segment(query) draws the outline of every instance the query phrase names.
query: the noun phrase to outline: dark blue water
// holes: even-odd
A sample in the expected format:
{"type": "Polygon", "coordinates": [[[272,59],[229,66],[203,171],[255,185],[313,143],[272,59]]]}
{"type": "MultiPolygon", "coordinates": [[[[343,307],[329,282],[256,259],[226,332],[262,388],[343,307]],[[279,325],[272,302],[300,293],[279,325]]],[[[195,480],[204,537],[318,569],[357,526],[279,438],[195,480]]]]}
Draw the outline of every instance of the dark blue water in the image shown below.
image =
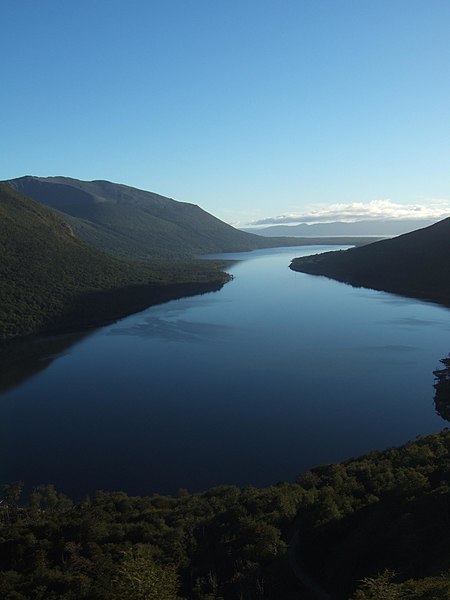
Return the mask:
{"type": "Polygon", "coordinates": [[[288,267],[291,258],[319,251],[305,247],[232,255],[243,260],[230,269],[236,278],[219,292],[179,300],[151,308],[81,338],[56,340],[56,350],[47,349],[23,366],[22,381],[0,397],[1,481],[23,480],[29,485],[53,482],[59,490],[78,497],[97,489],[120,489],[135,494],[172,493],[183,487],[195,492],[222,483],[265,485],[292,479],[301,471],[321,463],[338,461],[375,448],[382,449],[442,428],[447,423],[435,414],[433,403],[433,371],[450,350],[450,311],[439,306],[349,286],[323,278],[291,272],[288,267]]]}

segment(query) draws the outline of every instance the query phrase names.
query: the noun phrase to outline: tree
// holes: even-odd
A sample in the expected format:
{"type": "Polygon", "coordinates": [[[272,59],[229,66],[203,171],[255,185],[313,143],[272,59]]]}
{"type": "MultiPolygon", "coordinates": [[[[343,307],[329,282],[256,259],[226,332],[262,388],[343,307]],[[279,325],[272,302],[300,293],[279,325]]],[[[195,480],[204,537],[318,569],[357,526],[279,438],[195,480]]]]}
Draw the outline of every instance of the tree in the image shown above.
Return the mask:
{"type": "Polygon", "coordinates": [[[386,570],[384,572],[373,578],[364,578],[361,583],[361,587],[357,591],[353,597],[353,600],[401,600],[406,598],[403,594],[400,586],[394,583],[393,580],[396,574],[393,572],[386,570]]]}
{"type": "Polygon", "coordinates": [[[173,568],[159,565],[155,563],[147,546],[139,545],[125,552],[123,560],[113,581],[113,598],[119,600],[178,600],[178,583],[177,574],[173,568]]]}
{"type": "Polygon", "coordinates": [[[3,490],[4,500],[10,508],[17,508],[21,497],[24,485],[22,481],[17,481],[10,484],[3,485],[3,490]]]}

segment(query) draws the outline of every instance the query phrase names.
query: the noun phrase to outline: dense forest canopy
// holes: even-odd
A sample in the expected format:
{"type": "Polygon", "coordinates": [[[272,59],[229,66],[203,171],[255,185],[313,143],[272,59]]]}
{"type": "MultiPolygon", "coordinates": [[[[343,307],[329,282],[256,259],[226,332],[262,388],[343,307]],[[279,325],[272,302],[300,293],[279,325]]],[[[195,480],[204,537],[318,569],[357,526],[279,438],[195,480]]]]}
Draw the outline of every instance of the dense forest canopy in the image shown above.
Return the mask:
{"type": "Polygon", "coordinates": [[[224,263],[200,260],[194,255],[211,252],[240,251],[313,242],[285,238],[269,239],[239,231],[215,218],[196,206],[125,186],[102,181],[86,182],[63,177],[49,178],[24,177],[0,184],[0,341],[37,334],[74,331],[108,322],[162,301],[220,289],[230,278],[223,270],[224,263]]]}
{"type": "Polygon", "coordinates": [[[299,476],[295,483],[282,483],[266,488],[222,486],[195,495],[181,489],[177,496],[131,497],[122,492],[99,492],[76,503],[56,491],[52,485],[39,486],[24,495],[21,481],[4,486],[0,512],[0,595],[7,600],[46,598],[105,600],[111,598],[125,598],[209,600],[216,599],[276,600],[313,597],[296,575],[296,569],[304,572],[334,599],[447,598],[450,589],[448,531],[450,508],[450,432],[445,430],[438,434],[419,438],[402,447],[368,454],[339,464],[318,467],[299,476]]]}
{"type": "Polygon", "coordinates": [[[31,334],[72,330],[110,321],[155,303],[172,298],[219,289],[230,278],[212,261],[154,259],[145,263],[114,258],[88,245],[76,236],[70,226],[46,207],[17,193],[8,187],[0,184],[0,341],[31,334]]]}
{"type": "MultiPolygon", "coordinates": [[[[47,483],[30,490],[20,482],[5,483],[0,508],[0,598],[7,600],[104,600],[108,599],[185,600],[270,600],[327,597],[337,600],[401,599],[418,600],[450,598],[450,556],[448,528],[450,520],[450,432],[445,430],[437,434],[419,438],[400,448],[372,452],[339,464],[320,466],[300,475],[294,483],[281,483],[267,488],[220,486],[195,495],[181,489],[176,497],[163,496],[131,497],[121,491],[98,491],[93,498],[71,500],[47,483]]],[[[47,208],[0,185],[0,325],[2,338],[84,326],[172,297],[219,288],[228,278],[216,264],[190,260],[180,261],[154,258],[146,263],[113,258],[79,240],[70,225],[47,208]]],[[[406,288],[412,263],[429,272],[415,280],[416,289],[408,291],[427,296],[433,281],[441,300],[446,298],[448,260],[427,269],[429,255],[408,255],[412,242],[431,242],[427,232],[401,237],[393,246],[372,245],[358,250],[359,254],[337,253],[336,264],[326,257],[323,264],[334,264],[332,276],[345,279],[344,266],[349,259],[358,273],[360,257],[382,265],[392,247],[399,251],[386,276],[395,278],[396,269],[405,266],[403,284],[406,288]]],[[[450,357],[435,372],[435,404],[437,412],[447,420],[450,416],[450,357]]],[[[433,252],[448,247],[450,220],[433,229],[433,252]]],[[[307,258],[301,267],[314,272],[321,259],[307,258]]],[[[355,276],[356,284],[366,284],[355,276]]]]}

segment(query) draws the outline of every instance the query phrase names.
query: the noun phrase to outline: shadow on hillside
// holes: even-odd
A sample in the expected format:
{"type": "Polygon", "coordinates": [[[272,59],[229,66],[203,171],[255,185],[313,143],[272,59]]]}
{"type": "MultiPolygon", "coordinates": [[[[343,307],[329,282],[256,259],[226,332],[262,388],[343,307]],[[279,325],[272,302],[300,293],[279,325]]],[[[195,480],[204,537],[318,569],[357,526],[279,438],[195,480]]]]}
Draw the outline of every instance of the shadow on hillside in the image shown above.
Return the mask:
{"type": "MultiPolygon", "coordinates": [[[[402,469],[395,466],[396,471],[401,477],[403,469],[405,477],[378,493],[377,500],[368,505],[357,507],[361,489],[338,490],[329,488],[337,503],[354,502],[353,512],[300,532],[299,554],[297,558],[311,576],[317,580],[332,593],[333,600],[349,599],[364,577],[375,577],[387,569],[397,574],[399,581],[435,576],[447,570],[450,556],[448,549],[448,505],[450,498],[450,490],[447,482],[442,481],[438,469],[425,485],[426,476],[421,473],[421,465],[406,459],[402,469]]],[[[388,479],[394,465],[387,465],[385,475],[388,479]]]]}
{"type": "Polygon", "coordinates": [[[82,294],[74,298],[66,311],[53,322],[52,327],[55,331],[68,332],[100,327],[135,313],[142,311],[151,306],[186,297],[199,295],[220,290],[226,281],[218,281],[177,283],[160,285],[156,284],[144,284],[132,285],[112,290],[107,290],[86,294],[82,294]]]}

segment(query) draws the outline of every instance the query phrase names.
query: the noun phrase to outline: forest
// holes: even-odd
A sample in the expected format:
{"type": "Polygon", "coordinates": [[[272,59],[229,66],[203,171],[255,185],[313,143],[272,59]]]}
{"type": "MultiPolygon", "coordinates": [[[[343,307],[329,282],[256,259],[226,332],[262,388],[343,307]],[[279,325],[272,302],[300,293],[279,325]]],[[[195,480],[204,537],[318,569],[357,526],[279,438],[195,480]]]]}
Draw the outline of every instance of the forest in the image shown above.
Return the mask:
{"type": "MultiPolygon", "coordinates": [[[[420,437],[399,448],[376,451],[336,464],[319,466],[298,476],[295,482],[281,482],[266,488],[225,485],[194,494],[181,488],[176,496],[128,496],[124,491],[97,491],[92,497],[70,499],[49,482],[30,489],[26,482],[17,481],[3,485],[0,503],[0,598],[7,600],[145,600],[284,600],[323,598],[335,600],[404,599],[418,600],[450,598],[450,431],[446,430],[427,437],[420,437]]],[[[171,297],[220,288],[229,278],[216,263],[159,259],[143,263],[109,257],[78,239],[69,226],[44,207],[0,185],[1,219],[0,327],[4,339],[53,330],[75,330],[171,297]]],[[[450,358],[445,358],[435,374],[435,408],[447,420],[450,414],[450,358]]]]}
{"type": "Polygon", "coordinates": [[[155,257],[151,260],[142,261],[112,257],[88,245],[76,236],[70,226],[46,207],[17,193],[6,186],[0,184],[0,342],[31,335],[80,330],[99,325],[167,300],[220,289],[231,277],[221,270],[222,264],[212,261],[188,259],[169,260],[155,257]]]}
{"type": "MultiPolygon", "coordinates": [[[[401,447],[372,452],[337,464],[323,465],[298,475],[294,482],[280,482],[265,488],[224,485],[195,494],[181,488],[175,496],[130,496],[122,491],[97,491],[94,495],[71,499],[48,483],[31,488],[19,480],[2,486],[0,504],[0,598],[7,600],[284,600],[325,598],[332,600],[438,600],[450,598],[450,430],[415,439],[401,447]]],[[[435,410],[445,418],[449,416],[450,357],[446,357],[435,372],[435,410]]]]}
{"type": "Polygon", "coordinates": [[[165,496],[133,497],[121,492],[100,491],[75,503],[49,485],[38,486],[24,494],[22,481],[3,486],[3,499],[0,505],[0,596],[6,600],[45,599],[93,599],[206,600],[315,598],[295,575],[297,569],[304,572],[334,599],[353,600],[402,598],[415,599],[448,598],[450,593],[450,548],[448,544],[450,520],[450,432],[446,429],[439,433],[414,440],[403,447],[371,452],[361,457],[337,464],[318,467],[300,475],[294,483],[280,483],[267,488],[220,486],[195,495],[181,489],[175,497],[165,496]]]}

